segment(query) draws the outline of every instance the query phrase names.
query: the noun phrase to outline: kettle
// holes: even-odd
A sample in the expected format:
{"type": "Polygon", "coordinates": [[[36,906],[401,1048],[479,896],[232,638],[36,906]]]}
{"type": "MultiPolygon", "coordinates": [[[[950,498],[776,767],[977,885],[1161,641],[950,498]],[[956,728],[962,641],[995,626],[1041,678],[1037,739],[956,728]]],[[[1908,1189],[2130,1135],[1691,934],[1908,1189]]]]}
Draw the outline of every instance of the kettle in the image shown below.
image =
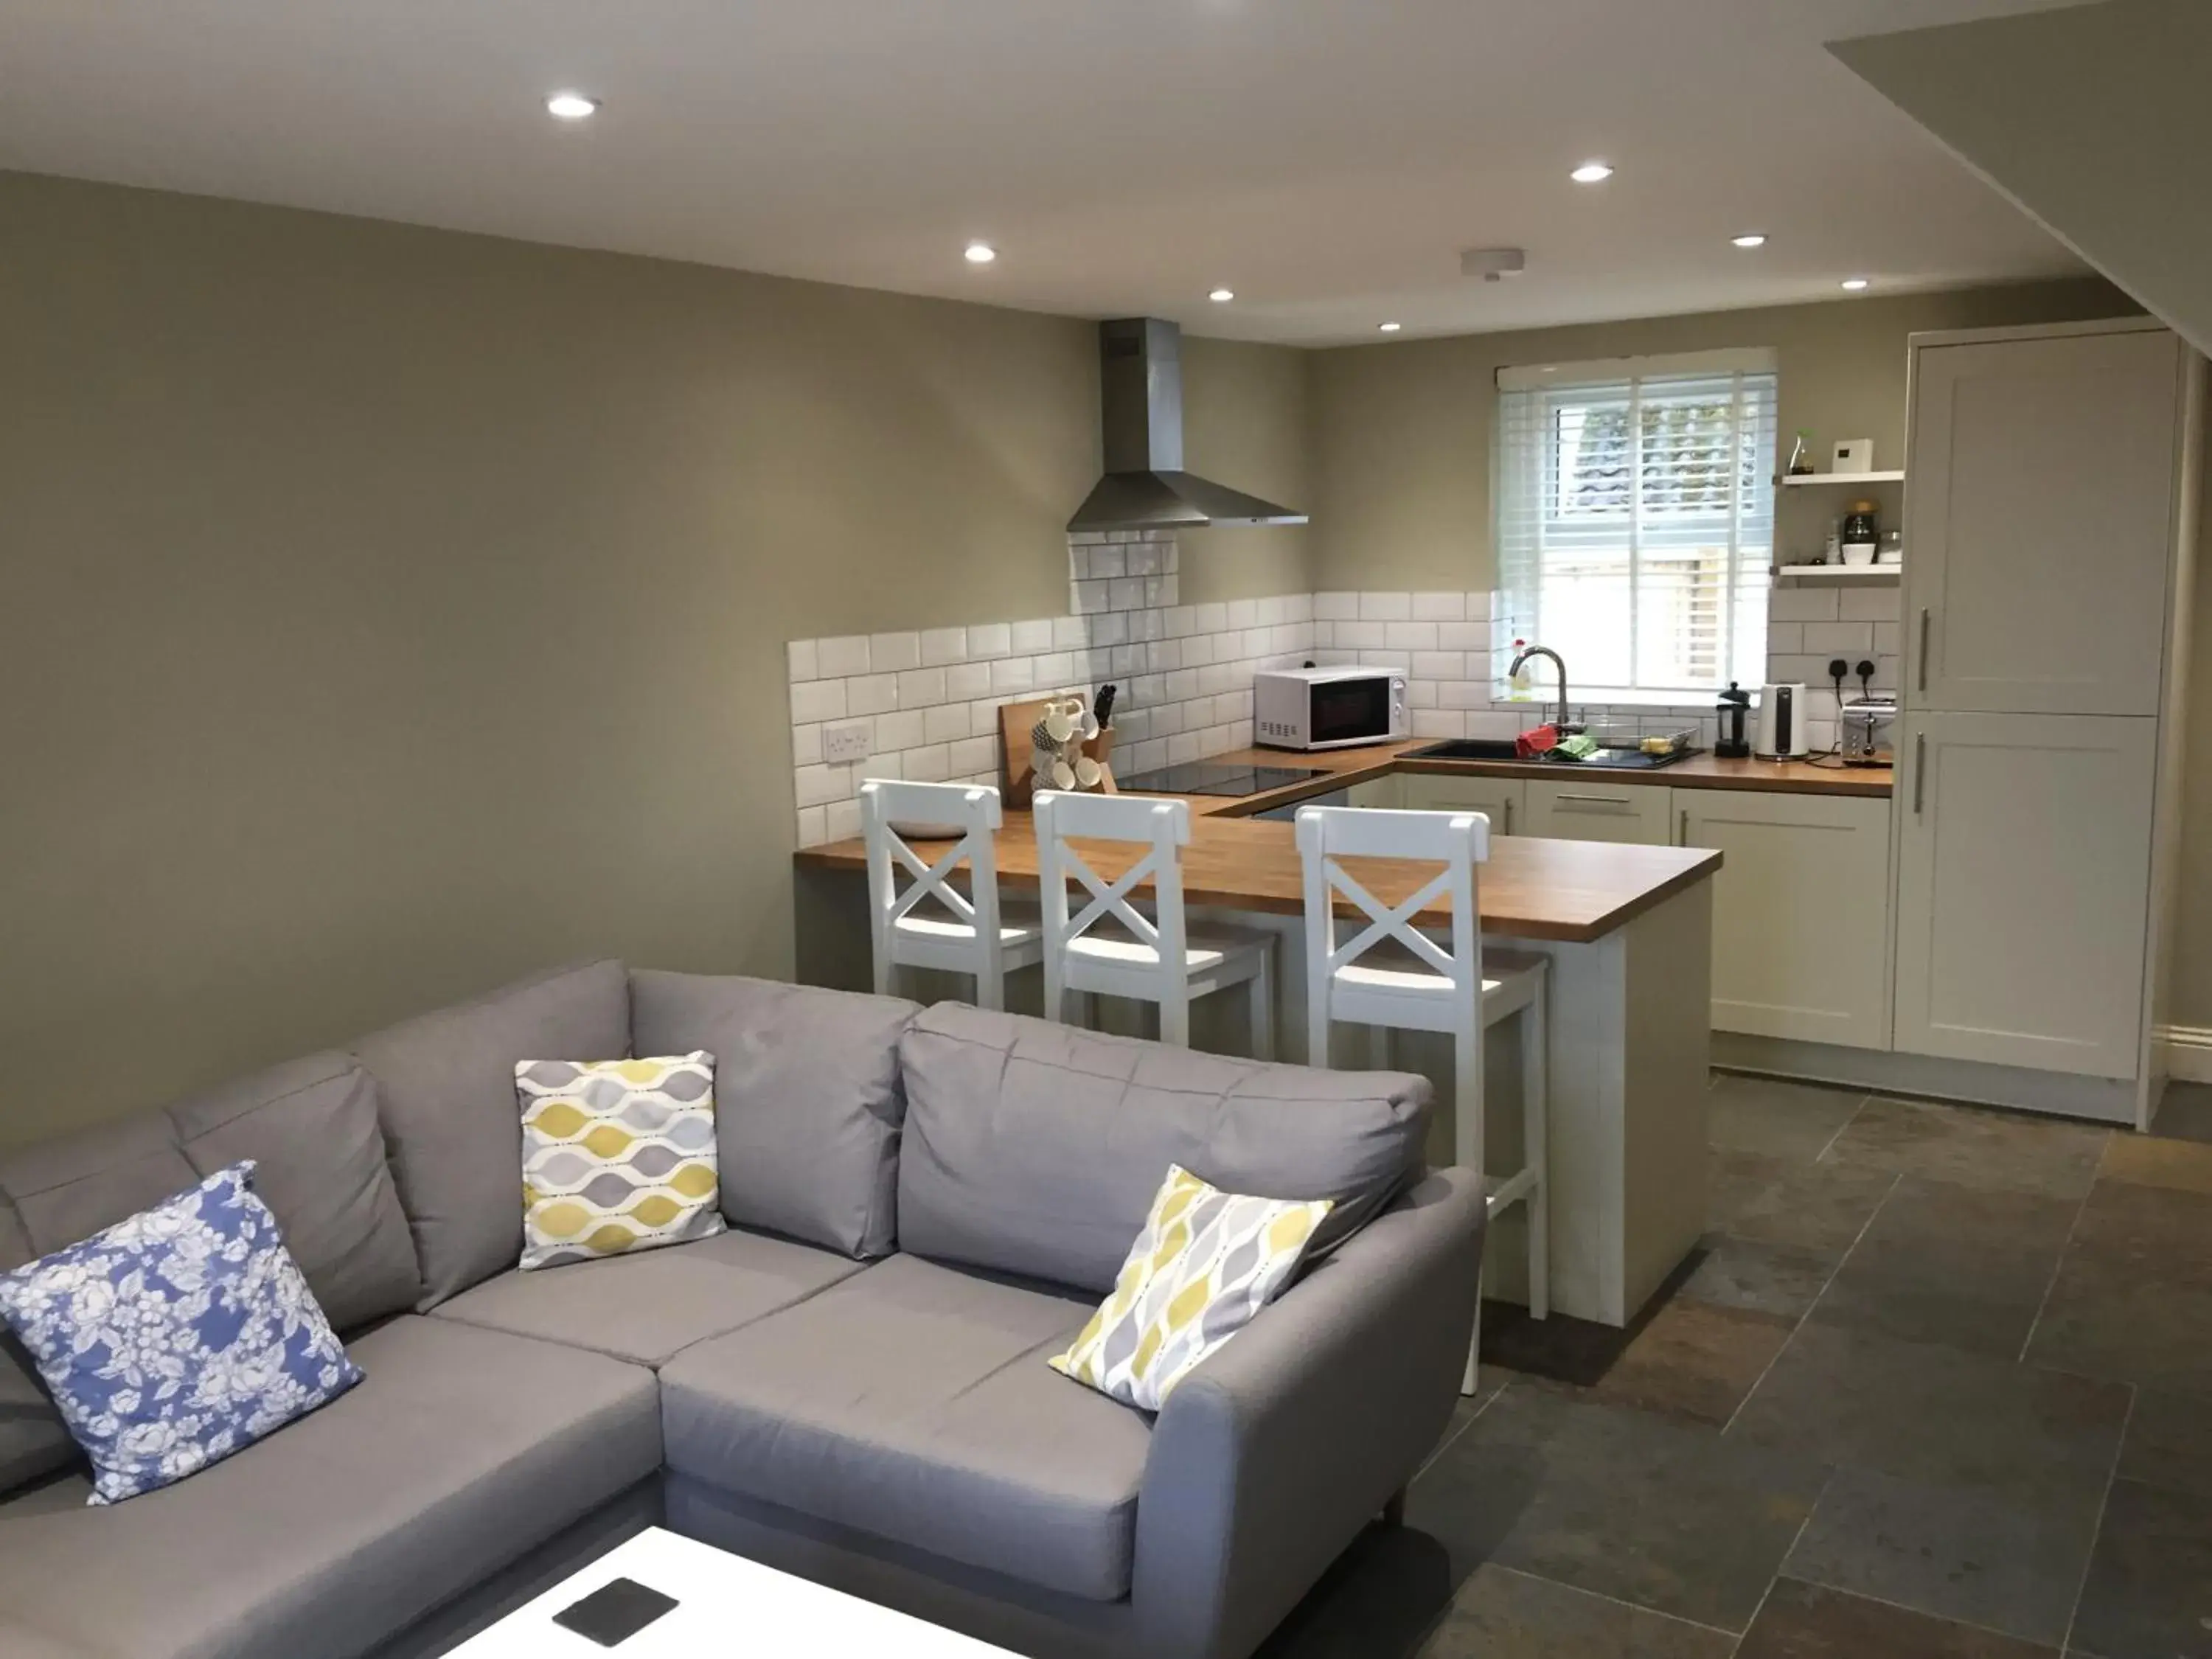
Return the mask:
{"type": "Polygon", "coordinates": [[[1719,694],[1716,738],[1712,751],[1716,758],[1747,758],[1753,753],[1747,730],[1751,696],[1732,680],[1726,690],[1719,694]]]}
{"type": "Polygon", "coordinates": [[[1759,757],[1768,759],[1800,759],[1808,752],[1804,730],[1808,700],[1806,686],[1802,684],[1766,684],[1761,688],[1754,751],[1759,757]]]}

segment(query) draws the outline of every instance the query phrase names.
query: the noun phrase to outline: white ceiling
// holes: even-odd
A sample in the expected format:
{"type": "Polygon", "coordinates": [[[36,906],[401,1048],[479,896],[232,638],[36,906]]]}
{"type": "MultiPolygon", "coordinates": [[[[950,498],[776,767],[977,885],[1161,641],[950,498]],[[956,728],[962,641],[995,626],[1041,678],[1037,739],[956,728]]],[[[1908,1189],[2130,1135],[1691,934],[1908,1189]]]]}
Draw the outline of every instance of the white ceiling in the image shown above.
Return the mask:
{"type": "Polygon", "coordinates": [[[2077,262],[1821,49],[1840,37],[2051,8],[2057,0],[0,0],[0,167],[116,180],[1070,313],[1170,315],[1206,334],[1309,343],[1369,339],[1385,317],[1413,336],[1829,298],[1846,273],[1875,276],[1879,291],[2075,271],[2077,262]],[[1461,248],[1504,242],[1529,248],[1528,275],[1495,286],[1458,276],[1461,248]],[[544,95],[572,85],[603,99],[600,115],[571,128],[544,113],[544,95]],[[1565,175],[1590,155],[1618,164],[1613,182],[1583,189],[1565,175]],[[977,269],[960,257],[971,236],[1000,246],[998,264],[977,269]],[[1772,234],[1765,251],[1739,253],[1726,239],[1746,228],[1772,234]],[[1225,282],[1240,297],[1224,307],[1202,296],[1225,282]]]}

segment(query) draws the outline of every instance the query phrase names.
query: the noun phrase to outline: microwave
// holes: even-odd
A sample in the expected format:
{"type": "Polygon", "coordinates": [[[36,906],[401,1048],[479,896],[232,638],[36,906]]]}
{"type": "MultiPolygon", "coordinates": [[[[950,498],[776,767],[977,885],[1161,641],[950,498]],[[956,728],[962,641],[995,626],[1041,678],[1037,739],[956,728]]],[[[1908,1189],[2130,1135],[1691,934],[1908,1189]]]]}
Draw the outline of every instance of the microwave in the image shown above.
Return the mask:
{"type": "Polygon", "coordinates": [[[1255,676],[1254,738],[1259,745],[1311,751],[1401,739],[1409,734],[1407,676],[1400,670],[1343,665],[1261,671],[1255,676]]]}

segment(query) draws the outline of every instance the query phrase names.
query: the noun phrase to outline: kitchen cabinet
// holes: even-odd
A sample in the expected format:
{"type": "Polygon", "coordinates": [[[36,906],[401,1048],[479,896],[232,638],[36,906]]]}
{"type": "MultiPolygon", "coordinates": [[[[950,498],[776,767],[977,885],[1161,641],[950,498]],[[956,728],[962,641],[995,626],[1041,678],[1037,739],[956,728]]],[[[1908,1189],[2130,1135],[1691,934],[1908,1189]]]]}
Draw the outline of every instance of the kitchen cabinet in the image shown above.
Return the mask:
{"type": "Polygon", "coordinates": [[[1525,800],[1528,786],[1522,779],[1480,775],[1409,775],[1401,776],[1402,805],[1413,810],[1457,811],[1475,811],[1488,816],[1492,836],[1509,836],[1522,831],[1526,816],[1525,800]]]}
{"type": "Polygon", "coordinates": [[[1899,749],[1894,1047],[1904,1053],[2127,1079],[2138,1073],[2145,1003],[2158,721],[2130,718],[1937,712],[1907,716],[1899,749]]]}
{"type": "Polygon", "coordinates": [[[1671,788],[1648,783],[1609,783],[1579,775],[1570,781],[1535,780],[1526,784],[1524,823],[1518,832],[1533,836],[1571,840],[1669,845],[1674,838],[1671,788]]]}
{"type": "Polygon", "coordinates": [[[1715,1030],[1864,1048],[1884,1049],[1889,1045],[1888,983],[1891,802],[1886,799],[1725,790],[1673,790],[1680,845],[1721,850],[1725,861],[1714,880],[1712,1023],[1715,1030]]]}
{"type": "Polygon", "coordinates": [[[1382,777],[1366,781],[1351,787],[1345,792],[1346,804],[1357,808],[1397,809],[1407,804],[1403,798],[1401,786],[1407,781],[1399,774],[1392,773],[1382,777]]]}
{"type": "Polygon", "coordinates": [[[1908,702],[1924,710],[2157,715],[2183,470],[2193,357],[2177,337],[2153,323],[2131,321],[1990,334],[1916,337],[1905,537],[1904,641],[1908,702]]]}

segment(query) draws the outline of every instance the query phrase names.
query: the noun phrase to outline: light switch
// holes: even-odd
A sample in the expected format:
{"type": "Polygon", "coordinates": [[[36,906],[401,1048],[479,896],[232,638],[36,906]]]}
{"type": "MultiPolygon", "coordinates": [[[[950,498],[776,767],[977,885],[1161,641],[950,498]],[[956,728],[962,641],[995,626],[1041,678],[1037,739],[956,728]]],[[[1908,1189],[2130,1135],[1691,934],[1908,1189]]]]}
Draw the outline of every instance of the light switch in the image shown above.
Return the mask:
{"type": "Polygon", "coordinates": [[[828,765],[865,762],[872,754],[872,721],[864,720],[826,726],[823,732],[823,760],[828,765]]]}

